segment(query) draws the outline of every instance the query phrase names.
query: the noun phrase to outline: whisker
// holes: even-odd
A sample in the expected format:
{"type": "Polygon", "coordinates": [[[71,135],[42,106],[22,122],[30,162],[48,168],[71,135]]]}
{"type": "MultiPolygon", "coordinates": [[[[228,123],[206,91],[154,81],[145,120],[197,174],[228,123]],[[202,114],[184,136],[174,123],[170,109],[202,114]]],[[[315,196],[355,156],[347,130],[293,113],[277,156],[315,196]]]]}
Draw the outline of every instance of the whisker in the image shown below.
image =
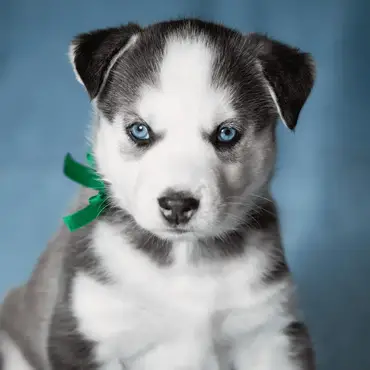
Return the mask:
{"type": "Polygon", "coordinates": [[[273,200],[269,199],[270,198],[263,197],[263,196],[252,193],[249,195],[266,201],[267,201],[271,203],[273,203],[273,200]]]}
{"type": "Polygon", "coordinates": [[[253,205],[258,208],[256,209],[257,213],[259,210],[260,214],[259,212],[260,215],[262,212],[265,212],[273,216],[276,216],[276,213],[272,212],[269,210],[256,203],[256,204],[253,205]]]}

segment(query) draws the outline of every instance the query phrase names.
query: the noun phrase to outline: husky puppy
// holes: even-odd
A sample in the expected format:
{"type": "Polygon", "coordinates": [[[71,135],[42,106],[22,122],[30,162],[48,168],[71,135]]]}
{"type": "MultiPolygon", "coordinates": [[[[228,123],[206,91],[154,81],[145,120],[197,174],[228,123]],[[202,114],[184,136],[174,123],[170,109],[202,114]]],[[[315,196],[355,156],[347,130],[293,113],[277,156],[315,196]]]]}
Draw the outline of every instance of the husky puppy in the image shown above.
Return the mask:
{"type": "MultiPolygon", "coordinates": [[[[40,259],[29,281],[9,292],[1,307],[0,328],[2,370],[311,370],[315,369],[311,342],[295,301],[294,287],[283,252],[276,209],[268,188],[274,169],[276,149],[275,129],[278,117],[291,131],[295,128],[301,110],[314,84],[314,62],[309,54],[257,33],[244,34],[224,26],[195,19],[180,19],[142,27],[132,24],[80,34],[70,44],[70,58],[78,80],[89,94],[95,114],[91,140],[97,170],[106,186],[110,204],[103,214],[90,224],[72,233],[63,225],[40,259]]],[[[75,208],[81,209],[94,192],[82,189],[75,208]]]]}

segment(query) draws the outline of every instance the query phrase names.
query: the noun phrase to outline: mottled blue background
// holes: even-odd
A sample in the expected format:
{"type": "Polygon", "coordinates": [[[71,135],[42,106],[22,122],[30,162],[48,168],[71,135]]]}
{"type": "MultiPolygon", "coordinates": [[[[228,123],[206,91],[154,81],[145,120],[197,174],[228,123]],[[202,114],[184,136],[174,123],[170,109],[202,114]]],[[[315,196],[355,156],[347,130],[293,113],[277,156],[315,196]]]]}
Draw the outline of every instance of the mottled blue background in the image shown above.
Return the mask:
{"type": "Polygon", "coordinates": [[[269,0],[177,0],[95,1],[0,0],[0,126],[0,296],[8,288],[26,278],[48,239],[55,230],[75,189],[74,185],[63,177],[61,169],[64,154],[69,150],[81,160],[85,149],[84,136],[90,115],[88,99],[83,89],[75,80],[66,55],[68,43],[75,33],[134,20],[144,24],[179,15],[198,16],[222,22],[245,31],[261,31],[313,53],[318,65],[317,84],[303,112],[295,134],[291,134],[281,124],[278,130],[280,147],[279,168],[274,184],[274,192],[281,208],[283,232],[288,258],[297,282],[300,296],[317,350],[319,370],[370,370],[370,232],[370,199],[367,191],[370,178],[370,124],[368,115],[370,76],[370,1],[364,0],[269,0]]]}

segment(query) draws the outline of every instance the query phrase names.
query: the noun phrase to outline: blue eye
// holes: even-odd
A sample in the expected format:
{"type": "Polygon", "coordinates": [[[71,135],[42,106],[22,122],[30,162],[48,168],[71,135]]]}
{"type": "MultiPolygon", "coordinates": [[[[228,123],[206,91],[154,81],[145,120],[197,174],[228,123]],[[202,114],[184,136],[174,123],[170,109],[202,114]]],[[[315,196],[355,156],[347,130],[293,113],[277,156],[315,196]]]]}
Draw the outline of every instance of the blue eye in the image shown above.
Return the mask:
{"type": "Polygon", "coordinates": [[[238,135],[238,131],[234,128],[226,126],[224,126],[220,128],[217,135],[217,140],[220,142],[226,143],[231,142],[235,139],[236,139],[238,135]]]}
{"type": "Polygon", "coordinates": [[[139,142],[142,141],[148,141],[150,138],[149,127],[144,123],[139,122],[141,123],[135,123],[130,126],[128,130],[131,136],[134,140],[139,142]]]}

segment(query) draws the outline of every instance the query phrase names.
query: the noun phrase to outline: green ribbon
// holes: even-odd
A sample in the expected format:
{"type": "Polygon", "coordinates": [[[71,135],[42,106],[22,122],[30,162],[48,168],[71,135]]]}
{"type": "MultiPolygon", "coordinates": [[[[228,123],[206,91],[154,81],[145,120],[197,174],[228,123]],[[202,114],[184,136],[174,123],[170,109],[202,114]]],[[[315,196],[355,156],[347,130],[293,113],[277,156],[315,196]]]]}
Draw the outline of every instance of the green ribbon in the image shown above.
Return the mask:
{"type": "Polygon", "coordinates": [[[89,198],[89,204],[84,208],[63,218],[63,220],[68,229],[72,232],[90,223],[97,218],[98,218],[107,206],[107,197],[104,183],[95,170],[95,165],[93,157],[91,153],[87,153],[87,160],[90,166],[90,167],[81,164],[74,160],[72,156],[68,153],[65,157],[64,162],[64,167],[63,172],[68,178],[81,185],[87,188],[90,188],[98,191],[97,194],[89,198]]]}

